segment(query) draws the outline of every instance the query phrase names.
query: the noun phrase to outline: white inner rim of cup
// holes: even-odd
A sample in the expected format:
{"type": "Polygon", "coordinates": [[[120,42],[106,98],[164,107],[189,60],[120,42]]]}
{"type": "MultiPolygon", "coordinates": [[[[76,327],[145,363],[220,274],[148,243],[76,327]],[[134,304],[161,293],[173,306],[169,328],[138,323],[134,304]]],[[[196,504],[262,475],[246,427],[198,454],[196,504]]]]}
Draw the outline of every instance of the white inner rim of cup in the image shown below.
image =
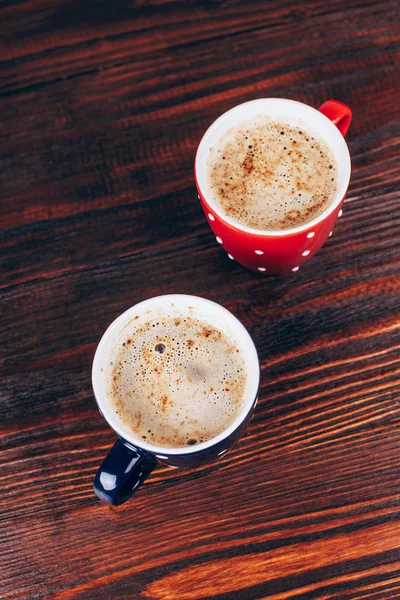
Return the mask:
{"type": "Polygon", "coordinates": [[[195,453],[210,447],[229,436],[244,420],[255,401],[258,390],[260,373],[258,357],[254,344],[248,332],[236,317],[225,308],[207,299],[189,295],[173,294],[172,295],[158,296],[142,302],[132,307],[118,317],[108,328],[101,339],[95,353],[92,370],[92,384],[96,400],[101,413],[114,431],[133,445],[166,458],[173,455],[183,455],[195,453]],[[217,436],[195,446],[178,448],[171,448],[150,444],[134,434],[118,417],[107,394],[107,373],[111,357],[111,349],[119,338],[122,330],[135,316],[139,314],[138,325],[146,318],[146,311],[159,308],[166,309],[172,305],[184,314],[190,314],[196,316],[217,327],[233,340],[240,349],[246,365],[247,379],[245,389],[242,409],[230,426],[225,429],[217,436]],[[189,313],[189,306],[194,308],[194,312],[189,313]]]}
{"type": "Polygon", "coordinates": [[[346,193],[350,177],[351,165],[348,147],[341,133],[333,122],[316,109],[300,102],[287,99],[272,98],[259,99],[244,103],[233,108],[222,115],[208,128],[201,141],[198,148],[195,161],[195,173],[198,186],[202,194],[210,207],[221,219],[238,229],[256,235],[264,235],[284,236],[300,232],[311,228],[321,221],[338,206],[346,193]],[[306,131],[325,141],[332,151],[336,159],[338,167],[338,185],[336,194],[324,212],[314,219],[295,228],[280,230],[259,230],[248,227],[227,216],[214,201],[207,175],[207,164],[210,148],[218,144],[219,139],[231,128],[254,118],[259,115],[268,116],[282,122],[304,127],[306,131]]]}

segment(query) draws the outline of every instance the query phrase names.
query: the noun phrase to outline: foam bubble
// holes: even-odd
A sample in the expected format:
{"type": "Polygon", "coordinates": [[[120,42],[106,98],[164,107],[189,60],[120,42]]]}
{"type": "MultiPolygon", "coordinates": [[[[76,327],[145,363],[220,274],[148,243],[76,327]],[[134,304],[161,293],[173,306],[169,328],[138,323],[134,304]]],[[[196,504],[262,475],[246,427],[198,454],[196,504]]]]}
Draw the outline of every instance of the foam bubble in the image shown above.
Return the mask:
{"type": "Polygon", "coordinates": [[[337,187],[337,164],[332,152],[325,142],[305,130],[304,126],[275,121],[267,117],[260,115],[253,120],[232,128],[221,137],[216,147],[211,148],[207,165],[209,182],[214,200],[224,213],[239,223],[258,230],[275,230],[288,229],[309,222],[325,210],[336,193],[337,187]]]}
{"type": "Polygon", "coordinates": [[[115,343],[110,368],[107,374],[107,393],[121,422],[131,429],[139,438],[156,445],[168,447],[182,447],[194,445],[214,437],[229,426],[241,410],[246,379],[245,364],[238,347],[224,332],[193,314],[174,313],[158,310],[137,321],[133,321],[126,326],[115,343]]]}

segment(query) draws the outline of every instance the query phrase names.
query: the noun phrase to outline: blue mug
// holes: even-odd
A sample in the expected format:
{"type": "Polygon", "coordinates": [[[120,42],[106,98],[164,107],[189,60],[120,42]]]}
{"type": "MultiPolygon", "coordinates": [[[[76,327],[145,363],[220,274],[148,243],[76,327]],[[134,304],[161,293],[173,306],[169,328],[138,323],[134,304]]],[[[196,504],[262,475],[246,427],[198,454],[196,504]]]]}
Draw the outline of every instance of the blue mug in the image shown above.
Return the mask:
{"type": "Polygon", "coordinates": [[[260,368],[256,349],[248,332],[236,317],[225,308],[207,299],[183,294],[174,294],[151,298],[132,307],[122,314],[108,327],[97,348],[93,362],[92,375],[93,390],[100,412],[117,434],[118,439],[104,460],[94,479],[94,491],[101,500],[113,505],[120,505],[130,498],[138,489],[155,467],[160,464],[175,468],[186,467],[195,467],[203,463],[220,459],[243,433],[252,415],[257,402],[260,374],[260,368]],[[167,309],[171,305],[182,314],[195,312],[198,318],[216,326],[221,330],[237,345],[245,362],[247,375],[244,393],[240,410],[231,424],[216,436],[194,446],[168,448],[154,445],[140,438],[119,418],[107,393],[107,369],[112,358],[113,348],[123,329],[135,318],[140,320],[145,314],[154,309],[167,309]]]}

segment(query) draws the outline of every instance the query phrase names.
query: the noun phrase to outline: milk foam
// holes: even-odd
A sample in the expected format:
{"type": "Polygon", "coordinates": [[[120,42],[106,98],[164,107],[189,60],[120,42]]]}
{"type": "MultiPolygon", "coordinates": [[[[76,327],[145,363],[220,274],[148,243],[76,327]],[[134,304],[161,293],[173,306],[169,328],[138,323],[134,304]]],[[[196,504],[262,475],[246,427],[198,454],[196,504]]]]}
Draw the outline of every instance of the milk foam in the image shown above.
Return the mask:
{"type": "Polygon", "coordinates": [[[182,313],[157,309],[146,314],[147,319],[133,319],[123,330],[115,343],[107,375],[107,393],[119,418],[135,435],[149,443],[166,447],[185,447],[211,439],[227,428],[236,418],[243,406],[243,397],[246,381],[245,364],[238,347],[224,332],[202,319],[197,318],[195,312],[182,313]]]}
{"type": "Polygon", "coordinates": [[[207,165],[207,172],[213,199],[225,214],[240,224],[259,230],[276,230],[289,229],[307,223],[322,213],[329,205],[337,191],[338,171],[336,160],[332,152],[325,142],[309,132],[302,126],[275,120],[260,114],[252,120],[232,128],[222,136],[215,147],[211,148],[207,165]]]}

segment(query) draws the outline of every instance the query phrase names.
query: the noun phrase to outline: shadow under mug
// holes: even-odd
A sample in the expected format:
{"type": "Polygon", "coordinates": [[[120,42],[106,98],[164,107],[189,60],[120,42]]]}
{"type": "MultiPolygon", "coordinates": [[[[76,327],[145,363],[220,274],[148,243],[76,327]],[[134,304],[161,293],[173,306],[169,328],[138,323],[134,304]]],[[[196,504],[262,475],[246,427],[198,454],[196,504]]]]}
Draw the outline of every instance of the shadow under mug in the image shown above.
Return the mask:
{"type": "Polygon", "coordinates": [[[295,272],[318,251],[332,233],[336,221],[342,214],[342,207],[350,179],[351,167],[349,151],[344,137],[350,125],[352,113],[349,107],[337,100],[328,100],[317,110],[305,104],[292,100],[277,98],[265,98],[244,103],[233,108],[222,115],[208,128],[199,145],[195,161],[195,180],[199,199],[202,205],[205,215],[218,243],[222,245],[229,257],[247,268],[260,273],[273,274],[295,272]],[[257,230],[238,223],[223,213],[215,202],[209,188],[207,173],[207,163],[210,150],[229,129],[246,121],[253,119],[259,115],[267,116],[291,124],[302,125],[306,131],[324,140],[335,156],[338,167],[338,184],[336,193],[329,205],[323,213],[312,220],[292,229],[280,230],[257,230]]]}
{"type": "Polygon", "coordinates": [[[222,306],[204,298],[180,294],[153,297],[132,307],[117,318],[107,329],[97,347],[92,368],[92,382],[94,393],[100,412],[117,434],[118,439],[104,460],[94,479],[94,491],[101,500],[113,505],[120,505],[132,496],[158,464],[174,467],[193,467],[222,458],[243,433],[252,415],[257,402],[260,374],[259,361],[253,341],[245,328],[235,316],[222,306]],[[107,393],[107,368],[111,359],[114,346],[124,328],[136,317],[138,325],[148,317],[149,311],[167,308],[177,309],[182,314],[194,315],[221,330],[237,345],[245,362],[247,376],[241,409],[232,423],[217,436],[194,446],[171,448],[151,444],[138,437],[129,427],[120,420],[107,393]]]}

